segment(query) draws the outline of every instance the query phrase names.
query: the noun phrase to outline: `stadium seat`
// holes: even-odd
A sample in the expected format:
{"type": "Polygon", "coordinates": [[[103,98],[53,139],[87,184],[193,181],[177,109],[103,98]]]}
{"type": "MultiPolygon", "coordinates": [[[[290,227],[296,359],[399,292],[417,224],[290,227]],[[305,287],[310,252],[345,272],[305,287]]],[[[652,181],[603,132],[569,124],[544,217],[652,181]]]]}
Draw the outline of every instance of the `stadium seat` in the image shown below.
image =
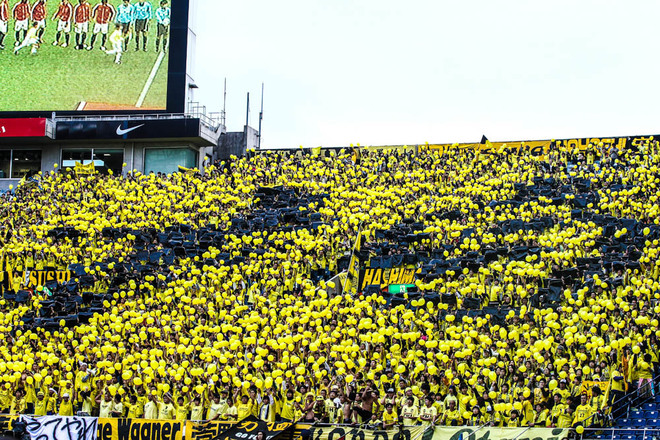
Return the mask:
{"type": "Polygon", "coordinates": [[[630,413],[630,417],[633,419],[638,419],[644,417],[644,411],[640,410],[635,410],[630,413]]]}
{"type": "Polygon", "coordinates": [[[642,427],[646,425],[646,421],[643,419],[632,419],[632,422],[630,426],[635,427],[642,427]]]}
{"type": "Polygon", "coordinates": [[[644,416],[647,419],[654,419],[658,418],[658,411],[654,410],[650,411],[645,411],[644,416]]]}
{"type": "Polygon", "coordinates": [[[644,403],[643,409],[646,411],[652,411],[656,410],[656,404],[654,403],[646,403],[645,405],[644,403]]]}
{"type": "Polygon", "coordinates": [[[619,419],[616,424],[621,427],[627,427],[631,426],[632,421],[629,419],[619,419]]]}

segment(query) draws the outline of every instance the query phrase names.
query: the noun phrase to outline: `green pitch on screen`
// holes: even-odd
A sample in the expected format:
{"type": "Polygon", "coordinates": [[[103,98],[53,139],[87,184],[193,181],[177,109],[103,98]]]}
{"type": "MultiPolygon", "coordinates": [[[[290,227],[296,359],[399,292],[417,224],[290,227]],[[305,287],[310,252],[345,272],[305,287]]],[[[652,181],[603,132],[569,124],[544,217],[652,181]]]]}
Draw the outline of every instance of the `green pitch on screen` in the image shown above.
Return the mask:
{"type": "MultiPolygon", "coordinates": [[[[135,52],[135,40],[132,36],[122,57],[122,64],[115,64],[113,56],[101,51],[101,34],[97,35],[94,50],[76,50],[74,24],[72,23],[68,47],[53,46],[57,29],[57,21],[50,20],[60,4],[58,0],[48,0],[47,5],[47,22],[43,40],[35,55],[27,47],[17,55],[13,54],[15,35],[13,17],[9,21],[4,50],[0,50],[0,111],[69,111],[79,109],[81,102],[88,103],[86,110],[137,109],[136,105],[159,56],[155,49],[157,25],[155,19],[150,21],[148,39],[147,52],[143,51],[140,41],[140,51],[135,52]]],[[[168,53],[166,53],[144,99],[141,109],[165,110],[167,99],[168,53]]],[[[92,18],[89,23],[86,44],[90,45],[94,23],[92,18]]],[[[154,14],[160,1],[151,0],[154,14]]],[[[90,0],[90,6],[94,7],[101,0],[90,0]]],[[[111,0],[111,4],[116,8],[122,2],[111,0]]],[[[9,0],[11,9],[19,0],[9,0]]],[[[112,22],[107,36],[115,29],[112,22]]],[[[79,1],[71,1],[74,7],[79,1]]],[[[64,42],[64,33],[59,41],[64,42]]],[[[110,48],[111,44],[107,42],[105,47],[110,48]]]]}

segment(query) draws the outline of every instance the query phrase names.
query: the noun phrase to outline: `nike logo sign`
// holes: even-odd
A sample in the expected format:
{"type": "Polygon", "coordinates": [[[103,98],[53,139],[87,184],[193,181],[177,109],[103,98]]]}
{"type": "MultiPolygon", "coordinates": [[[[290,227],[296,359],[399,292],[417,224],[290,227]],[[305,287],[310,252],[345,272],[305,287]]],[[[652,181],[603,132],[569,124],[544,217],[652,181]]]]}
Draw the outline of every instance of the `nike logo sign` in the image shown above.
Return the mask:
{"type": "Polygon", "coordinates": [[[117,127],[116,133],[118,136],[122,136],[131,132],[145,125],[143,124],[137,126],[125,129],[123,129],[122,130],[121,125],[117,127]]]}

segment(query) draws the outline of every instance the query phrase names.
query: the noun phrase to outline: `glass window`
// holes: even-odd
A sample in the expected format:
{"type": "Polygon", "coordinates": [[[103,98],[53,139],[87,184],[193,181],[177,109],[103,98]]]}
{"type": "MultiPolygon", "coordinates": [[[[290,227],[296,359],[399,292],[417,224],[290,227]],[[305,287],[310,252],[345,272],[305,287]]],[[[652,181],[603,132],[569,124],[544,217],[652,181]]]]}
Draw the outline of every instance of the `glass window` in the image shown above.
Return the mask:
{"type": "Polygon", "coordinates": [[[39,150],[14,150],[13,152],[11,178],[18,178],[29,177],[38,173],[41,169],[41,160],[42,152],[39,150]]]}
{"type": "Polygon", "coordinates": [[[62,149],[62,162],[61,164],[62,168],[67,168],[75,166],[76,162],[80,162],[84,165],[88,164],[92,159],[92,149],[62,149]]]}
{"type": "Polygon", "coordinates": [[[122,167],[124,160],[124,149],[94,149],[94,161],[96,167],[103,167],[112,170],[114,175],[118,175],[122,173],[122,167]]]}
{"type": "Polygon", "coordinates": [[[11,171],[11,150],[0,150],[0,178],[9,178],[11,171]]]}
{"type": "Polygon", "coordinates": [[[188,148],[165,148],[161,149],[145,149],[145,165],[144,169],[145,174],[152,172],[156,173],[160,172],[168,174],[178,171],[178,167],[181,166],[188,168],[194,168],[197,164],[197,152],[188,148]]]}

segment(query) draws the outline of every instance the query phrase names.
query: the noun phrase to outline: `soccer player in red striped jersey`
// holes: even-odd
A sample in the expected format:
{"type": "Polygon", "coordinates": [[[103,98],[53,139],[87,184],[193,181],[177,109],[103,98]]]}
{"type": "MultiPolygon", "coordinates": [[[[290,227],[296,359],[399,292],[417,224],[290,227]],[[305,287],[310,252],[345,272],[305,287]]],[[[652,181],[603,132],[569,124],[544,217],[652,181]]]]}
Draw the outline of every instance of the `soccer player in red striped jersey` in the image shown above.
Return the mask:
{"type": "Polygon", "coordinates": [[[62,47],[68,47],[70,39],[71,21],[73,14],[73,6],[69,0],[61,0],[61,2],[56,13],[53,15],[52,20],[58,20],[56,39],[53,44],[55,46],[59,45],[62,32],[65,32],[65,41],[62,45],[62,47]]]}
{"type": "Polygon", "coordinates": [[[45,31],[46,25],[46,0],[37,0],[32,7],[31,12],[32,21],[37,23],[38,27],[38,36],[40,42],[45,31]]]}
{"type": "Polygon", "coordinates": [[[6,35],[8,31],[9,11],[9,5],[8,0],[0,0],[0,50],[4,50],[5,46],[4,47],[4,42],[6,35]]]}
{"type": "Polygon", "coordinates": [[[20,2],[15,5],[12,11],[12,15],[15,21],[15,39],[16,37],[15,46],[20,45],[27,35],[29,18],[30,18],[30,6],[27,0],[20,0],[20,2]],[[21,31],[23,31],[23,35],[21,38],[21,31]]]}
{"type": "Polygon", "coordinates": [[[102,35],[101,50],[105,52],[106,46],[105,48],[109,27],[109,23],[113,20],[116,15],[115,9],[112,5],[108,4],[108,0],[101,0],[101,2],[92,9],[92,16],[95,22],[89,50],[93,49],[97,36],[100,32],[102,35]]]}
{"type": "Polygon", "coordinates": [[[74,7],[74,31],[76,35],[76,50],[88,49],[88,46],[85,44],[88,31],[89,31],[89,22],[91,15],[91,8],[87,0],[79,0],[79,4],[74,7]]]}

